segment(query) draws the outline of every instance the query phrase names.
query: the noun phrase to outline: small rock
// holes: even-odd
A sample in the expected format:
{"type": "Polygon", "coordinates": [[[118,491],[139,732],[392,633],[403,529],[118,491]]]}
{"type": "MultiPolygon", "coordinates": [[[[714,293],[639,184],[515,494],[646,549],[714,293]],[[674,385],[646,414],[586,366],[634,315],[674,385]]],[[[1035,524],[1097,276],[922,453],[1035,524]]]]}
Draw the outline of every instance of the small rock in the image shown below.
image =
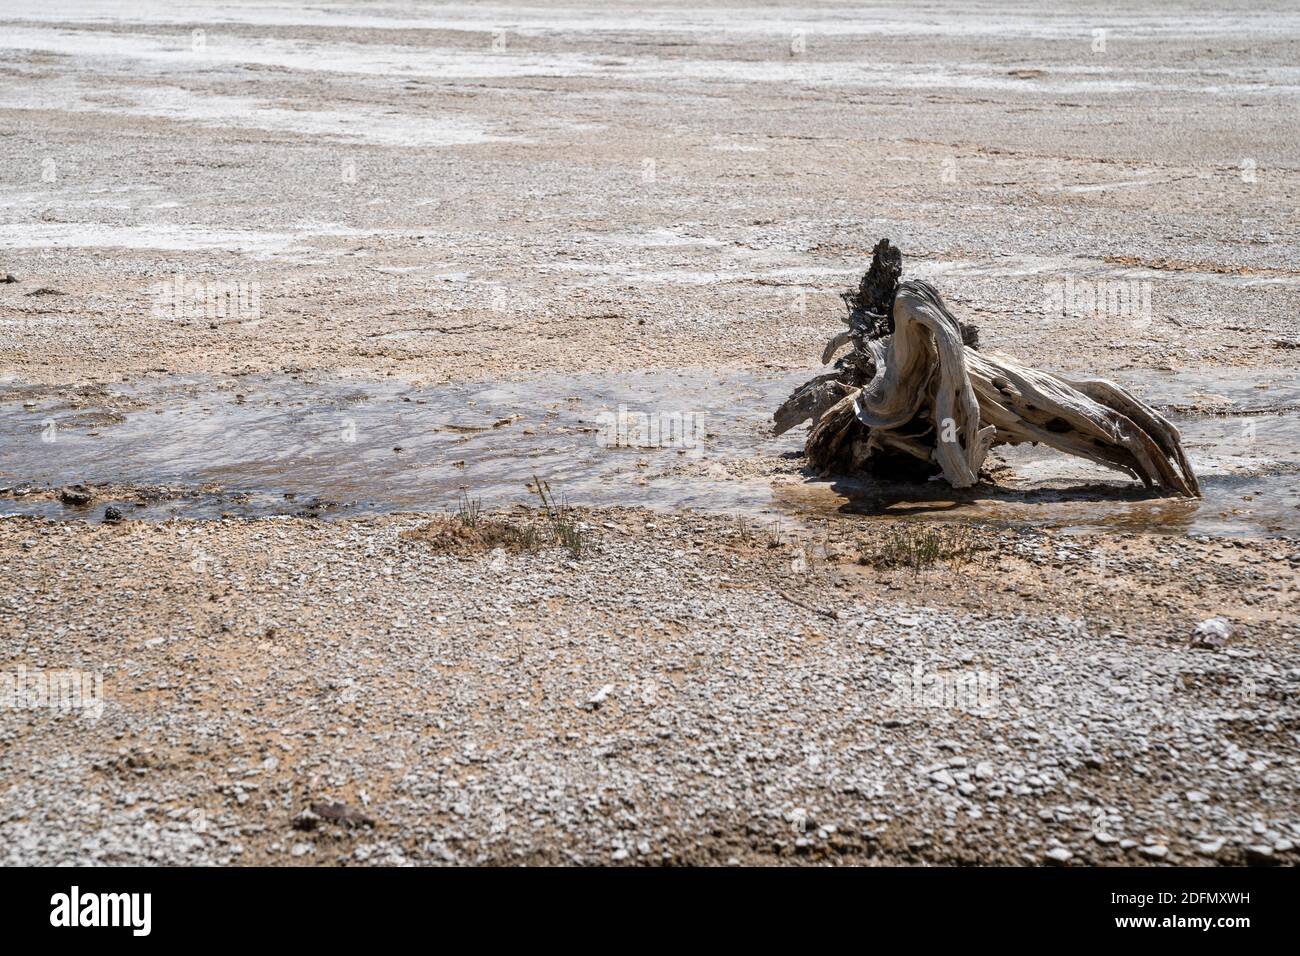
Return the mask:
{"type": "Polygon", "coordinates": [[[1225,645],[1230,637],[1230,628],[1228,622],[1222,618],[1215,617],[1202,621],[1197,625],[1191,638],[1191,646],[1210,649],[1216,649],[1225,645]]]}
{"type": "Polygon", "coordinates": [[[1255,865],[1270,864],[1275,862],[1273,847],[1266,845],[1260,844],[1247,846],[1245,850],[1246,857],[1248,862],[1255,865]]]}
{"type": "Polygon", "coordinates": [[[124,516],[122,512],[117,508],[113,506],[109,506],[105,508],[104,517],[104,522],[114,523],[122,521],[124,516]]]}
{"type": "Polygon", "coordinates": [[[85,506],[93,500],[93,493],[85,485],[77,484],[65,487],[60,492],[60,501],[66,505],[79,506],[85,506]]]}
{"type": "Polygon", "coordinates": [[[317,828],[320,822],[320,817],[313,813],[309,808],[301,812],[293,818],[292,825],[294,829],[302,831],[311,831],[317,828]]]}
{"type": "Polygon", "coordinates": [[[1166,846],[1162,845],[1148,845],[1140,848],[1139,852],[1148,857],[1155,859],[1164,859],[1168,854],[1168,850],[1166,846]]]}
{"type": "Polygon", "coordinates": [[[1050,861],[1056,864],[1063,864],[1069,861],[1073,857],[1073,853],[1069,850],[1063,847],[1054,847],[1046,852],[1045,857],[1050,861]]]}
{"type": "Polygon", "coordinates": [[[375,823],[373,819],[343,803],[329,803],[319,802],[314,804],[294,818],[293,825],[296,830],[314,830],[321,822],[334,823],[350,828],[365,827],[374,827],[375,823]]]}

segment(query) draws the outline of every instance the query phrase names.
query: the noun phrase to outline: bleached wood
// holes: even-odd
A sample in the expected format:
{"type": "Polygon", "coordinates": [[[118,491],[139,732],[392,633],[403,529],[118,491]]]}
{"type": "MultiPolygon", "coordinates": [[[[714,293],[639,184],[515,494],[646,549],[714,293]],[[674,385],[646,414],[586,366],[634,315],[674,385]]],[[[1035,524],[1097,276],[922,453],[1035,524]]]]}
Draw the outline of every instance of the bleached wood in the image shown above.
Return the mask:
{"type": "MultiPolygon", "coordinates": [[[[781,431],[811,417],[814,423],[805,446],[811,462],[820,467],[864,468],[878,453],[902,453],[934,464],[956,489],[975,485],[989,449],[998,444],[1040,443],[1120,471],[1175,495],[1200,496],[1199,485],[1184,452],[1176,426],[1120,386],[1102,379],[1070,381],[964,345],[961,327],[933,286],[922,280],[899,282],[893,308],[894,333],[864,342],[876,374],[858,390],[836,381],[834,375],[820,377],[797,391],[776,415],[781,431]]],[[[822,356],[829,361],[846,342],[863,342],[841,333],[831,340],[822,356]]]]}

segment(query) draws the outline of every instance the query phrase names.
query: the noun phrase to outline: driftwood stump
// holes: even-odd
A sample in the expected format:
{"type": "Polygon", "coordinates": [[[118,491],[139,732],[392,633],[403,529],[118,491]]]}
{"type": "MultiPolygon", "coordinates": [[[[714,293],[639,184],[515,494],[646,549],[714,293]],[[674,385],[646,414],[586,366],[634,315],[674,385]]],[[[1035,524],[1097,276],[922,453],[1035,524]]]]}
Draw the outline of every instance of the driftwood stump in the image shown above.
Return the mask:
{"type": "Polygon", "coordinates": [[[831,338],[822,355],[826,365],[847,345],[851,349],[835,361],[834,370],[799,387],[774,415],[777,435],[809,419],[813,423],[804,448],[811,464],[824,473],[864,472],[879,477],[917,481],[940,473],[955,489],[976,484],[989,449],[1000,444],[1040,443],[1118,470],[1173,495],[1200,497],[1199,485],[1183,451],[1178,430],[1161,415],[1116,384],[1102,379],[1067,380],[979,350],[978,330],[956,320],[933,285],[921,280],[902,280],[901,253],[883,238],[874,249],[872,264],[857,289],[844,294],[847,330],[831,338]]]}

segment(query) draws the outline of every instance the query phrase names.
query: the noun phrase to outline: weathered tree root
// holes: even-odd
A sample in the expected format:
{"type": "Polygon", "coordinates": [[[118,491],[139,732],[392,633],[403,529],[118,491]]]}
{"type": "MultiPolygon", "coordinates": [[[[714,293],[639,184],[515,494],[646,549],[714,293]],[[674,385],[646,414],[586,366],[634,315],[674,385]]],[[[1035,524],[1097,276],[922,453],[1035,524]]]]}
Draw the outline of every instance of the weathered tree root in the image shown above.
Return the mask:
{"type": "Polygon", "coordinates": [[[857,292],[846,294],[849,330],[831,339],[822,357],[828,363],[844,345],[853,345],[830,374],[819,376],[795,391],[774,416],[778,434],[810,419],[813,423],[804,448],[811,464],[823,472],[866,472],[879,476],[915,480],[939,473],[956,489],[976,484],[989,449],[1000,444],[1040,443],[1121,471],[1176,496],[1200,497],[1199,484],[1182,449],[1177,427],[1119,386],[1103,379],[1070,381],[977,350],[976,330],[957,322],[932,284],[918,280],[901,280],[901,255],[883,239],[857,292]]]}

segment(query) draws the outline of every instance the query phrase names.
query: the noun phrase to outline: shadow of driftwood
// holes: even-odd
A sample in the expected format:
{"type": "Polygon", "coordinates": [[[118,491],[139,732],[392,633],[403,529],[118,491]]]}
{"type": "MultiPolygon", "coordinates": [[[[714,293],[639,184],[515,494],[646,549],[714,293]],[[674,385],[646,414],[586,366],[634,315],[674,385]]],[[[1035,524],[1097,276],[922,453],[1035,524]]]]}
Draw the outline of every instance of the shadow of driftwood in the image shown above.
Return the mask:
{"type": "Polygon", "coordinates": [[[811,469],[802,469],[806,484],[823,483],[844,500],[837,509],[840,513],[885,516],[940,514],[960,511],[964,505],[1026,505],[1137,502],[1170,500],[1166,496],[1137,484],[1126,486],[1094,481],[1043,488],[1014,488],[983,482],[969,489],[954,489],[941,479],[922,482],[903,482],[844,476],[823,477],[811,469]]]}

